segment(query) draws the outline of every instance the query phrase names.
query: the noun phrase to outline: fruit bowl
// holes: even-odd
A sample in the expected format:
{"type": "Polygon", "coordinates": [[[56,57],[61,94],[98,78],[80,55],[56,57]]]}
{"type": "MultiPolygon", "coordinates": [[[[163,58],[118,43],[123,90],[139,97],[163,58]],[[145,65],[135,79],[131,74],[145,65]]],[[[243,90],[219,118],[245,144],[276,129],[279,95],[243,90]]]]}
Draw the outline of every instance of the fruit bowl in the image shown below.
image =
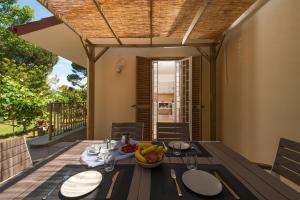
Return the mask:
{"type": "Polygon", "coordinates": [[[153,168],[159,166],[163,161],[165,155],[166,149],[162,146],[154,145],[150,143],[141,143],[138,148],[135,152],[135,157],[136,163],[145,168],[153,168]]]}
{"type": "Polygon", "coordinates": [[[160,165],[163,161],[163,160],[153,163],[145,163],[141,162],[136,159],[135,158],[136,163],[140,165],[142,167],[152,169],[150,168],[154,168],[160,165]]]}

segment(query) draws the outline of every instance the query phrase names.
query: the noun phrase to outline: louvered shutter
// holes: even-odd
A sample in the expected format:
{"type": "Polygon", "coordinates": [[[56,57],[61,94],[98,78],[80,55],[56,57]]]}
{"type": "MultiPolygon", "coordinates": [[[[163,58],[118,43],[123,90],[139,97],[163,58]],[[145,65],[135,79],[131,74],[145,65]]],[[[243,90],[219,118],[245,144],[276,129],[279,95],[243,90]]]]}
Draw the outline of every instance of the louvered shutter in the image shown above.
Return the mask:
{"type": "Polygon", "coordinates": [[[144,132],[143,139],[146,140],[152,140],[152,124],[151,120],[152,108],[152,72],[151,59],[149,58],[140,57],[136,57],[136,122],[143,122],[144,124],[144,132]]]}

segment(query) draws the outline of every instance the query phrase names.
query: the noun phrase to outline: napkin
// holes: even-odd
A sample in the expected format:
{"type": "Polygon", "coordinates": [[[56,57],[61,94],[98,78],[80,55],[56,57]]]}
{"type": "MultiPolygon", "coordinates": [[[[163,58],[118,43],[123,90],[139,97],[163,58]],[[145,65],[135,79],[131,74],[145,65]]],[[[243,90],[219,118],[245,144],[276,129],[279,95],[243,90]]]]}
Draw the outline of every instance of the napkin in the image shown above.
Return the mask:
{"type": "MultiPolygon", "coordinates": [[[[88,149],[90,148],[86,148],[84,152],[81,155],[81,160],[85,162],[88,166],[89,167],[94,167],[99,166],[104,164],[104,160],[99,159],[98,160],[97,155],[92,155],[88,154],[88,149]]],[[[134,155],[134,153],[121,154],[118,152],[118,148],[122,145],[120,144],[117,145],[117,150],[112,151],[112,155],[114,156],[116,161],[119,160],[121,160],[130,157],[134,155]]],[[[105,142],[104,144],[100,144],[101,147],[106,147],[106,146],[105,142]]]]}

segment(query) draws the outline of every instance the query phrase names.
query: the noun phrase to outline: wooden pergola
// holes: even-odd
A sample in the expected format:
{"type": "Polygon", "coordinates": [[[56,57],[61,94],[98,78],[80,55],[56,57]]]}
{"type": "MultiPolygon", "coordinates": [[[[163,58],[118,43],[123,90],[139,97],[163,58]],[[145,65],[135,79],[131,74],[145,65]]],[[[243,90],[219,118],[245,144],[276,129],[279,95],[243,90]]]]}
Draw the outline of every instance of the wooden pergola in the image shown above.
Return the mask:
{"type": "Polygon", "coordinates": [[[122,0],[79,0],[75,1],[65,0],[37,0],[75,33],[77,34],[81,41],[86,53],[89,62],[88,71],[88,139],[93,139],[94,133],[95,81],[95,64],[109,48],[143,48],[174,47],[191,46],[196,48],[202,56],[210,62],[211,116],[211,140],[216,140],[216,61],[223,42],[227,33],[250,16],[269,0],[130,0],[126,1],[122,0]],[[115,43],[99,43],[97,39],[110,39],[115,38],[115,43]],[[147,41],[142,43],[124,43],[129,39],[133,39],[147,41]],[[178,42],[173,43],[167,42],[155,42],[167,40],[171,38],[178,42]],[[209,53],[202,48],[209,48],[209,53]]]}

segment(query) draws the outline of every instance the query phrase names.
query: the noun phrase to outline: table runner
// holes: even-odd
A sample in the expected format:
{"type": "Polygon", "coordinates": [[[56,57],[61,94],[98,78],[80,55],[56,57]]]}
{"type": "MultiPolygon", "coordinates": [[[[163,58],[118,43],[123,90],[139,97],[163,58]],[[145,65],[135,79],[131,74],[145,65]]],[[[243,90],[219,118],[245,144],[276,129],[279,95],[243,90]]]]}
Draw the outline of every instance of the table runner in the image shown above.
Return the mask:
{"type": "MultiPolygon", "coordinates": [[[[151,195],[150,200],[162,200],[166,199],[179,200],[185,199],[184,200],[228,200],[234,199],[230,192],[223,186],[223,191],[219,194],[213,197],[208,197],[196,194],[185,187],[181,179],[183,173],[187,170],[186,165],[182,164],[163,164],[158,167],[151,170],[151,195]],[[170,175],[170,170],[171,168],[175,169],[178,183],[183,193],[183,197],[178,197],[176,187],[174,181],[170,175]]],[[[223,179],[241,198],[243,200],[253,200],[257,199],[248,189],[223,166],[219,165],[202,164],[198,165],[198,169],[206,171],[212,173],[213,171],[217,171],[223,179]]]]}
{"type": "MultiPolygon", "coordinates": [[[[192,142],[191,145],[194,146],[197,153],[197,156],[200,157],[212,157],[211,155],[200,143],[196,142],[192,142]]],[[[190,152],[192,150],[190,149],[181,151],[181,155],[173,155],[172,150],[172,148],[168,147],[168,142],[165,142],[165,144],[168,148],[168,149],[165,155],[167,157],[184,157],[186,153],[190,152]]],[[[157,142],[153,142],[153,144],[155,144],[162,145],[163,147],[163,142],[159,142],[161,141],[157,142]]]]}
{"type": "MultiPolygon", "coordinates": [[[[92,192],[80,198],[76,198],[74,199],[95,200],[105,200],[106,195],[108,191],[112,181],[112,177],[118,170],[120,173],[114,187],[111,200],[117,200],[126,199],[128,195],[132,177],[133,177],[133,173],[135,165],[129,164],[119,164],[121,165],[116,165],[114,171],[109,173],[102,173],[103,177],[102,181],[98,188],[92,192]]],[[[41,191],[46,188],[48,189],[45,191],[50,191],[55,185],[55,183],[58,183],[67,172],[71,170],[71,175],[87,170],[86,166],[78,165],[67,165],[59,171],[53,176],[46,181],[27,196],[23,199],[30,200],[37,199],[41,199],[46,193],[41,194],[41,191]]],[[[49,200],[55,200],[53,199],[69,200],[70,198],[63,197],[59,192],[60,186],[46,199],[49,200]]],[[[91,170],[98,170],[96,171],[102,170],[98,167],[91,170]]]]}

